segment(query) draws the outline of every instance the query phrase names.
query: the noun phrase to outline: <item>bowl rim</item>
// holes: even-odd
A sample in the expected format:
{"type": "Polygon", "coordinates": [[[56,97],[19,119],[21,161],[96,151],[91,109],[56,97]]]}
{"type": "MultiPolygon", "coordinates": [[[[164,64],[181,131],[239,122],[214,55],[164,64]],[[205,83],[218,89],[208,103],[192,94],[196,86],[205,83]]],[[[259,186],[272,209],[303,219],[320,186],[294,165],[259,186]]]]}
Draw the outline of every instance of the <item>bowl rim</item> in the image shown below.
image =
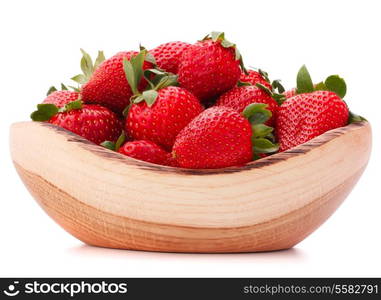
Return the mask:
{"type": "Polygon", "coordinates": [[[142,169],[163,173],[177,173],[187,175],[210,175],[232,173],[240,172],[277,164],[291,158],[306,154],[313,149],[325,144],[338,137],[343,135],[348,132],[366,126],[370,126],[369,121],[362,121],[349,124],[345,126],[330,130],[304,143],[283,152],[280,152],[248,163],[242,166],[234,166],[216,169],[190,169],[159,165],[129,157],[96,144],[74,133],[56,125],[45,122],[37,122],[42,126],[53,130],[57,133],[66,137],[67,141],[76,143],[86,150],[104,158],[113,159],[125,164],[137,166],[142,169]]]}

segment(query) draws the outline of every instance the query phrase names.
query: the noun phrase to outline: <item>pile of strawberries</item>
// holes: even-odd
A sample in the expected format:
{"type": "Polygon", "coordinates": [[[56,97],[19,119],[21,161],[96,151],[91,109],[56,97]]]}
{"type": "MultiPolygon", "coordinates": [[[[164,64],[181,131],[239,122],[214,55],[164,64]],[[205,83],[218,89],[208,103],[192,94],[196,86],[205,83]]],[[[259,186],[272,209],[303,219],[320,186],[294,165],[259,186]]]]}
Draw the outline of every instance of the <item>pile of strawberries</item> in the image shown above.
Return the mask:
{"type": "Polygon", "coordinates": [[[266,72],[245,69],[241,55],[235,44],[229,42],[221,32],[214,32],[192,45],[182,42],[169,42],[149,51],[142,47],[139,51],[120,52],[106,60],[101,50],[94,63],[89,55],[82,50],[81,68],[83,73],[72,78],[79,86],[67,88],[63,83],[60,90],[51,87],[46,98],[31,115],[32,120],[48,122],[60,126],[104,147],[131,157],[153,163],[175,167],[199,169],[239,166],[274,153],[287,150],[305,142],[329,130],[364,119],[351,113],[343,99],[347,89],[344,80],[335,74],[323,81],[314,85],[305,66],[301,68],[297,76],[297,87],[286,92],[278,80],[271,82],[266,72]]]}

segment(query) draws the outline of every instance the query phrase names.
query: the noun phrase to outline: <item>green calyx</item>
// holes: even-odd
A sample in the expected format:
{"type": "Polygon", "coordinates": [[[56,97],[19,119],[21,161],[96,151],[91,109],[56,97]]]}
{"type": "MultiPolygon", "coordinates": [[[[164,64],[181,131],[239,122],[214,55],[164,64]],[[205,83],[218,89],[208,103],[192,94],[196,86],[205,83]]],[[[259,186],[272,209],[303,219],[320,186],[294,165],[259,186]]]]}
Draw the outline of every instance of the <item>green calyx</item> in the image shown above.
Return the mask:
{"type": "Polygon", "coordinates": [[[32,113],[30,116],[33,121],[47,121],[56,114],[58,113],[59,109],[56,105],[52,104],[38,104],[37,106],[37,110],[33,112],[32,113]]]}
{"type": "Polygon", "coordinates": [[[266,109],[268,105],[267,104],[259,103],[252,103],[245,107],[245,108],[242,113],[242,114],[252,125],[265,123],[267,121],[271,118],[272,114],[270,110],[266,109]]]}
{"type": "Polygon", "coordinates": [[[271,83],[273,91],[277,91],[278,94],[281,94],[285,92],[285,88],[283,86],[280,81],[282,80],[278,79],[276,80],[275,80],[271,83]]]}
{"type": "MultiPolygon", "coordinates": [[[[55,86],[51,86],[48,91],[46,95],[47,95],[47,96],[56,91],[58,91],[58,90],[55,86]]],[[[61,84],[61,88],[62,92],[64,90],[68,90],[68,87],[62,83],[61,84]]]]}
{"type": "Polygon", "coordinates": [[[282,84],[280,79],[273,80],[272,83],[269,78],[268,73],[263,70],[259,69],[258,70],[258,71],[261,75],[267,82],[271,84],[273,91],[277,91],[278,94],[282,94],[285,90],[282,84]]]}
{"type": "Polygon", "coordinates": [[[156,60],[152,54],[146,50],[146,48],[140,44],[139,47],[139,51],[145,51],[145,61],[146,61],[154,65],[155,68],[157,68],[157,65],[156,60]]]}
{"type": "Polygon", "coordinates": [[[314,88],[312,80],[310,75],[305,65],[303,65],[298,72],[297,77],[297,92],[298,94],[305,93],[309,93],[314,91],[314,88]]]}
{"type": "MultiPolygon", "coordinates": [[[[279,79],[271,81],[267,72],[261,69],[257,69],[253,68],[252,69],[260,74],[264,80],[270,84],[272,88],[272,91],[270,92],[275,92],[278,94],[282,94],[285,90],[279,79]]],[[[246,82],[238,81],[237,86],[250,86],[251,84],[252,83],[246,82]]]]}
{"type": "Polygon", "coordinates": [[[314,85],[310,75],[305,65],[303,65],[300,69],[297,75],[297,94],[310,93],[314,91],[323,90],[331,91],[337,94],[340,98],[344,98],[346,94],[347,89],[346,84],[343,78],[342,78],[337,75],[332,75],[327,77],[324,82],[320,82],[314,85]]]}
{"type": "Polygon", "coordinates": [[[80,62],[80,66],[83,73],[75,76],[71,78],[71,79],[81,85],[86,83],[91,77],[93,73],[98,67],[105,59],[105,57],[103,51],[98,51],[98,54],[96,59],[94,63],[90,55],[82,49],[80,49],[83,55],[80,62]]]}
{"type": "MultiPolygon", "coordinates": [[[[61,83],[61,89],[59,90],[64,91],[68,91],[70,89],[74,91],[79,92],[79,89],[75,87],[71,86],[66,86],[65,84],[61,83]]],[[[55,86],[51,86],[47,92],[46,96],[47,95],[48,96],[52,93],[56,91],[59,91],[55,86]]]]}
{"type": "Polygon", "coordinates": [[[131,88],[133,95],[130,100],[130,105],[122,112],[126,116],[128,113],[130,106],[135,103],[139,103],[143,101],[150,107],[154,104],[158,95],[158,91],[163,88],[170,86],[177,86],[177,75],[172,74],[156,68],[151,69],[143,70],[144,61],[150,61],[147,58],[148,52],[145,48],[141,48],[140,52],[129,60],[125,59],[123,61],[123,65],[126,78],[131,88]],[[148,82],[148,86],[146,90],[141,93],[138,88],[140,82],[143,77],[148,82]]]}
{"type": "Polygon", "coordinates": [[[269,154],[277,152],[279,149],[279,144],[275,143],[275,139],[273,133],[273,128],[264,124],[267,121],[272,117],[271,111],[267,109],[268,104],[256,103],[252,103],[247,106],[241,114],[250,122],[252,130],[253,158],[254,160],[260,158],[259,154],[264,153],[269,154]]]}
{"type": "Polygon", "coordinates": [[[350,111],[349,110],[349,115],[348,122],[349,124],[354,123],[365,121],[367,121],[367,119],[365,119],[365,118],[350,111]]]}
{"type": "Polygon", "coordinates": [[[60,108],[53,104],[47,104],[43,103],[37,105],[37,110],[33,112],[30,116],[33,121],[47,121],[51,119],[52,117],[58,113],[66,112],[77,109],[81,109],[82,107],[82,100],[79,99],[74,101],[67,103],[64,107],[60,108]]]}
{"type": "Polygon", "coordinates": [[[140,94],[138,87],[139,84],[143,75],[143,66],[147,52],[145,49],[140,51],[137,55],[132,56],[130,60],[127,60],[125,57],[123,61],[123,66],[126,77],[127,80],[134,95],[136,95],[140,94]]]}
{"type": "Polygon", "coordinates": [[[247,74],[247,71],[244,65],[242,56],[236,45],[236,44],[233,43],[229,41],[225,38],[225,34],[224,32],[220,32],[214,31],[212,32],[203,38],[203,40],[211,39],[211,40],[215,42],[219,41],[224,48],[233,48],[235,52],[235,59],[238,60],[239,60],[240,64],[242,70],[247,74]]]}
{"type": "Polygon", "coordinates": [[[124,131],[122,131],[116,142],[109,141],[105,141],[100,144],[102,146],[110,150],[114,151],[118,151],[121,146],[123,145],[126,140],[126,135],[124,131]]]}
{"type": "Polygon", "coordinates": [[[256,86],[264,91],[277,102],[279,106],[286,100],[286,98],[283,94],[277,93],[276,93],[272,91],[267,87],[259,83],[257,83],[256,86]]]}
{"type": "MultiPolygon", "coordinates": [[[[297,76],[297,94],[306,93],[310,93],[314,91],[324,90],[334,92],[342,99],[345,97],[347,91],[347,87],[345,82],[343,78],[338,75],[331,75],[326,78],[325,81],[322,81],[314,85],[308,70],[304,64],[300,69],[297,76]]],[[[350,111],[349,112],[348,124],[358,122],[367,121],[366,119],[350,111]]]]}

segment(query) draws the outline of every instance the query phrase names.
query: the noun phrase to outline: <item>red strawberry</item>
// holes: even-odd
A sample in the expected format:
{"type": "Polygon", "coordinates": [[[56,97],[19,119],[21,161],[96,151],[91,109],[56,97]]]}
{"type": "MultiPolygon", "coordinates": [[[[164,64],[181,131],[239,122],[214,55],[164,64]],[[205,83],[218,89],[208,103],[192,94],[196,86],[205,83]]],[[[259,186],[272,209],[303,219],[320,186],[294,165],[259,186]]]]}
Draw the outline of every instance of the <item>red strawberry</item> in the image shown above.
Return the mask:
{"type": "Polygon", "coordinates": [[[199,101],[193,94],[182,88],[169,85],[176,84],[176,76],[161,72],[155,71],[156,76],[149,83],[153,89],[141,93],[135,88],[135,83],[139,81],[141,74],[136,66],[135,59],[131,61],[125,61],[126,67],[126,76],[135,94],[132,100],[132,104],[129,109],[126,120],[126,131],[131,138],[139,140],[148,140],[154,142],[168,150],[172,148],[176,135],[195,117],[200,113],[203,109],[199,101]]]}
{"type": "Polygon", "coordinates": [[[243,86],[235,87],[220,96],[216,103],[216,106],[223,106],[232,108],[240,113],[244,110],[246,106],[252,103],[264,103],[268,105],[268,109],[271,111],[273,116],[266,122],[266,125],[272,126],[277,112],[278,107],[278,103],[264,90],[255,86],[249,85],[247,86],[243,86]]]}
{"type": "Polygon", "coordinates": [[[276,129],[280,147],[280,151],[284,151],[306,142],[317,136],[318,136],[329,130],[344,126],[348,124],[349,116],[349,111],[347,105],[342,99],[346,92],[346,86],[344,80],[336,75],[330,76],[324,82],[314,85],[308,72],[305,66],[298,71],[296,95],[289,98],[279,107],[276,122],[276,129]]]}
{"type": "Polygon", "coordinates": [[[180,61],[182,55],[184,51],[188,49],[191,45],[191,44],[179,41],[174,42],[169,42],[161,45],[149,51],[154,57],[158,67],[168,72],[172,73],[177,74],[180,61]]]}
{"type": "MultiPolygon", "coordinates": [[[[82,60],[87,62],[81,65],[85,75],[78,75],[72,79],[82,84],[83,84],[81,93],[83,101],[87,103],[92,103],[99,104],[108,108],[117,113],[121,113],[129,103],[130,98],[133,94],[126,79],[123,67],[123,60],[125,59],[129,60],[139,53],[135,51],[130,51],[126,52],[120,52],[110,58],[93,66],[90,56],[85,51],[82,60]]],[[[153,67],[152,63],[144,61],[143,65],[143,69],[148,69],[153,67]]],[[[142,90],[146,85],[146,82],[143,78],[139,83],[138,89],[142,90]]],[[[102,58],[98,60],[102,61],[102,58]]]]}
{"type": "Polygon", "coordinates": [[[349,111],[344,101],[334,93],[330,91],[316,91],[314,92],[297,95],[285,101],[279,109],[276,123],[277,133],[280,145],[280,151],[284,151],[296,146],[302,144],[319,135],[329,130],[340,127],[345,126],[348,122],[349,111]]]}
{"type": "Polygon", "coordinates": [[[78,100],[80,98],[80,94],[78,92],[66,90],[63,90],[59,91],[54,91],[49,94],[42,103],[49,104],[53,104],[60,108],[64,106],[70,102],[78,100]]]}
{"type": "Polygon", "coordinates": [[[150,105],[145,101],[133,104],[130,109],[126,121],[126,130],[133,139],[143,139],[152,141],[162,146],[166,149],[170,150],[179,131],[183,128],[195,117],[202,112],[203,108],[196,97],[186,90],[182,88],[173,86],[169,86],[159,90],[157,93],[157,97],[154,103],[150,105]]]}
{"type": "Polygon", "coordinates": [[[242,115],[235,110],[227,107],[219,106],[215,106],[207,109],[189,123],[177,136],[173,149],[173,154],[180,167],[187,168],[201,169],[208,168],[220,168],[244,164],[252,160],[254,156],[254,152],[273,152],[277,150],[277,147],[265,138],[273,129],[260,122],[265,121],[272,115],[270,111],[264,109],[265,104],[252,104],[247,107],[242,115]]]}
{"type": "Polygon", "coordinates": [[[180,85],[191,92],[202,101],[204,101],[215,98],[224,92],[234,87],[239,79],[241,74],[240,63],[243,67],[241,57],[235,45],[226,40],[223,33],[213,32],[210,36],[190,47],[183,54],[178,72],[180,85]]]}
{"type": "Polygon", "coordinates": [[[257,85],[255,84],[259,83],[265,86],[269,89],[271,90],[272,88],[271,84],[265,76],[259,72],[252,70],[247,70],[247,74],[244,72],[242,72],[239,80],[240,82],[249,83],[252,85],[257,85]]]}
{"type": "Polygon", "coordinates": [[[170,154],[151,141],[139,140],[134,141],[126,142],[123,146],[118,149],[118,152],[127,156],[137,159],[153,163],[156,164],[165,165],[169,164],[170,154]]]}
{"type": "Polygon", "coordinates": [[[99,105],[82,105],[82,101],[78,100],[69,103],[60,109],[53,104],[38,104],[38,110],[32,113],[31,118],[35,121],[47,121],[52,124],[62,127],[79,135],[97,144],[99,144],[106,140],[115,140],[121,132],[122,124],[115,113],[106,108],[99,105]]]}

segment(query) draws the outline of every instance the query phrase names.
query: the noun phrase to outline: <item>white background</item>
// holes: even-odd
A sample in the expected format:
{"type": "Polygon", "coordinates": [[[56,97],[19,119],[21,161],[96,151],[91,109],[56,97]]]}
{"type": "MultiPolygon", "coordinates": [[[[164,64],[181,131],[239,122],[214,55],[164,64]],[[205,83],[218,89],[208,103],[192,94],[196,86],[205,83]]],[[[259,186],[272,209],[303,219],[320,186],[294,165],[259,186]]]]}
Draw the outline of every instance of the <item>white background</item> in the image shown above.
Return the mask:
{"type": "Polygon", "coordinates": [[[0,8],[0,80],[1,84],[0,153],[1,198],[0,205],[0,276],[256,276],[381,276],[381,217],[380,174],[381,164],[380,125],[381,95],[379,89],[381,78],[380,1],[202,1],[66,1],[1,1],[0,8]],[[374,141],[372,157],[367,169],[356,187],[338,211],[318,230],[292,250],[271,253],[223,255],[168,254],[103,249],[86,246],[72,237],[55,224],[40,208],[25,189],[12,166],[8,148],[9,125],[13,122],[27,120],[36,103],[42,101],[49,86],[64,81],[79,72],[80,46],[94,55],[98,49],[103,49],[108,57],[121,50],[137,49],[139,42],[150,48],[167,41],[178,40],[193,42],[213,30],[225,31],[228,38],[238,44],[247,65],[264,68],[275,78],[282,78],[287,87],[293,87],[297,70],[303,63],[307,65],[316,81],[336,73],[345,78],[348,86],[347,101],[353,110],[369,119],[373,127],[374,141]]]}

